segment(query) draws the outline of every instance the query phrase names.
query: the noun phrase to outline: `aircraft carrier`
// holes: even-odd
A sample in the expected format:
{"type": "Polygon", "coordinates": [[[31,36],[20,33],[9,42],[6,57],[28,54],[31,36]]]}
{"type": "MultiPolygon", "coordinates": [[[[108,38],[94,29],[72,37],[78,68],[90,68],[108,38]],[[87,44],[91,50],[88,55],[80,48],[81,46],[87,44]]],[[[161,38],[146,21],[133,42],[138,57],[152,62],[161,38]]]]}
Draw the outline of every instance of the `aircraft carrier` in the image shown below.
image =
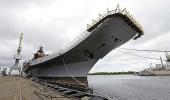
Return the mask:
{"type": "Polygon", "coordinates": [[[92,24],[91,25],[87,25],[87,30],[77,38],[68,46],[64,49],[57,53],[56,53],[49,55],[45,55],[45,54],[42,47],[34,54],[34,58],[24,62],[23,66],[23,70],[25,73],[27,77],[32,77],[40,79],[51,80],[55,80],[55,82],[63,84],[72,85],[88,86],[87,76],[92,67],[96,64],[98,60],[103,58],[106,55],[112,50],[122,45],[132,39],[136,40],[138,38],[144,33],[142,28],[140,24],[134,19],[132,15],[130,15],[126,8],[121,10],[118,5],[115,10],[108,11],[104,14],[99,14],[99,18],[97,20],[93,20],[92,24]]]}

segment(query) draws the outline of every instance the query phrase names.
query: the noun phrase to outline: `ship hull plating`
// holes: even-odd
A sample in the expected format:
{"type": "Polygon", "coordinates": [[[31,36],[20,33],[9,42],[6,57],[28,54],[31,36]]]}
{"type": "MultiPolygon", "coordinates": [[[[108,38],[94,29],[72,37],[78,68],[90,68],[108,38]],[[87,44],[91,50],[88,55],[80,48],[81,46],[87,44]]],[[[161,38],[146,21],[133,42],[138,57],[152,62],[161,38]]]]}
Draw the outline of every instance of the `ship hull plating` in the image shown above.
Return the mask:
{"type": "MultiPolygon", "coordinates": [[[[131,39],[138,33],[128,22],[120,17],[116,16],[112,16],[111,18],[108,18],[95,28],[95,29],[91,30],[89,35],[84,39],[71,48],[67,51],[62,54],[58,55],[60,56],[53,57],[49,60],[44,62],[31,65],[29,67],[25,67],[24,70],[27,74],[28,75],[35,77],[52,79],[56,79],[59,82],[63,83],[78,84],[82,83],[84,84],[88,84],[87,81],[87,77],[88,73],[92,67],[96,64],[97,61],[102,58],[112,50],[120,46],[125,43],[131,39]]],[[[42,57],[40,61],[44,59],[42,57]]]]}
{"type": "Polygon", "coordinates": [[[72,77],[74,77],[79,81],[82,83],[87,85],[87,79],[86,77],[88,73],[91,68],[91,67],[97,62],[92,60],[90,61],[86,61],[74,63],[67,64],[57,65],[54,63],[50,65],[46,66],[41,66],[41,68],[36,68],[31,70],[31,75],[35,77],[42,78],[46,78],[47,80],[47,78],[52,80],[55,79],[53,80],[58,80],[58,82],[63,83],[73,83],[77,84],[79,83],[75,81],[72,77]]]}

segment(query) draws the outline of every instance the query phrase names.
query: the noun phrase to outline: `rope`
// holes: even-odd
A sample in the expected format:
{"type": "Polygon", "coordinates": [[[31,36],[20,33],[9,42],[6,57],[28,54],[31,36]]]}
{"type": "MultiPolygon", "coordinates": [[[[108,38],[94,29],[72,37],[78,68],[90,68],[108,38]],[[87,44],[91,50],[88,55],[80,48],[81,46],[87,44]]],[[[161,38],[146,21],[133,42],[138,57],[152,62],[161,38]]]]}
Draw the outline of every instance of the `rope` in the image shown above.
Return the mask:
{"type": "Polygon", "coordinates": [[[68,69],[65,63],[64,57],[63,59],[63,63],[66,70],[69,75],[78,83],[86,87],[87,87],[85,84],[76,79],[68,69]]]}
{"type": "MultiPolygon", "coordinates": [[[[75,81],[84,86],[87,87],[87,86],[75,78],[69,70],[66,65],[65,62],[65,61],[63,57],[63,63],[65,68],[67,72],[75,81]]],[[[99,91],[93,90],[96,92],[101,95],[103,95],[109,99],[112,100],[114,99],[109,96],[99,91]]],[[[90,92],[90,94],[91,94],[91,93],[90,92]]],[[[92,95],[93,95],[93,94],[92,93],[92,95]]]]}
{"type": "Polygon", "coordinates": [[[165,49],[165,51],[161,50],[143,50],[135,49],[123,48],[118,48],[120,49],[129,50],[140,51],[153,52],[170,52],[170,51],[166,51],[165,49]]]}
{"type": "MultiPolygon", "coordinates": [[[[143,56],[138,55],[126,52],[118,50],[120,52],[126,54],[132,55],[138,57],[150,59],[159,60],[161,59],[155,58],[154,58],[143,56]]],[[[162,60],[165,61],[167,60],[162,60]]]]}

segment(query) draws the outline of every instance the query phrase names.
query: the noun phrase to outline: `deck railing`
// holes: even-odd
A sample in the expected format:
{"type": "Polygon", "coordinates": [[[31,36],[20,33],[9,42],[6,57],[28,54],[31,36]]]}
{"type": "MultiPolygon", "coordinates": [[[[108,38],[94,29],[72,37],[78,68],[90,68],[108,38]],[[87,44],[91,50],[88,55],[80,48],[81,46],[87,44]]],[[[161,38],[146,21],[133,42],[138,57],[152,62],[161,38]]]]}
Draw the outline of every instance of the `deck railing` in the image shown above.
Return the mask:
{"type": "MultiPolygon", "coordinates": [[[[92,23],[91,24],[87,24],[87,30],[92,27],[98,22],[105,17],[109,15],[119,13],[124,15],[128,17],[143,33],[143,28],[142,27],[136,20],[127,10],[126,8],[125,8],[121,10],[118,4],[115,10],[109,10],[108,7],[106,13],[102,14],[99,14],[99,15],[98,19],[94,20],[95,19],[92,19],[92,23]]],[[[59,53],[59,54],[63,54],[64,53],[68,50],[72,48],[82,41],[83,40],[88,36],[90,35],[90,32],[86,31],[84,32],[79,36],[73,40],[74,41],[69,42],[68,46],[67,44],[65,48],[60,50],[59,53]]]]}
{"type": "Polygon", "coordinates": [[[92,27],[98,22],[105,17],[109,15],[119,13],[124,15],[128,17],[143,33],[143,28],[142,27],[132,15],[128,12],[126,8],[125,8],[121,10],[118,4],[115,10],[109,10],[108,7],[106,13],[102,14],[99,14],[99,16],[96,20],[92,19],[92,23],[91,24],[87,24],[87,30],[92,27]]]}
{"type": "MultiPolygon", "coordinates": [[[[97,14],[99,15],[97,19],[96,20],[92,19],[92,23],[91,24],[87,24],[87,30],[92,27],[102,19],[107,16],[113,14],[119,13],[124,15],[128,17],[141,31],[142,32],[143,32],[143,28],[142,27],[136,20],[127,10],[126,8],[125,8],[121,10],[119,6],[118,4],[115,10],[111,10],[107,9],[106,13],[102,14],[97,14]]],[[[38,62],[42,62],[43,60],[47,60],[52,58],[63,54],[74,47],[79,43],[82,41],[92,33],[90,32],[86,31],[84,32],[79,36],[72,41],[67,44],[64,48],[59,50],[60,51],[54,52],[53,51],[52,55],[43,57],[43,59],[41,58],[39,58],[35,61],[32,62],[36,63],[38,60],[38,62]]]]}

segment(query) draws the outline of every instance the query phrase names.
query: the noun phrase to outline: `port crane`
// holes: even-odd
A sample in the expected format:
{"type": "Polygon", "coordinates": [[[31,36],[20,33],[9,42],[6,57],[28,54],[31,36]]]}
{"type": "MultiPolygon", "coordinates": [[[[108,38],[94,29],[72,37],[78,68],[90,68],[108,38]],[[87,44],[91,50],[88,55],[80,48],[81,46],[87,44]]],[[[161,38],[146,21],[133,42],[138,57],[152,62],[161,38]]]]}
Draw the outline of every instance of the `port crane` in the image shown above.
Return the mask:
{"type": "Polygon", "coordinates": [[[22,58],[21,53],[22,47],[22,43],[21,45],[23,37],[23,33],[21,33],[19,39],[19,45],[18,46],[16,55],[14,55],[14,57],[15,61],[14,66],[11,67],[9,73],[10,76],[12,74],[10,73],[14,70],[18,70],[20,75],[21,71],[21,68],[19,66],[19,60],[23,59],[22,58]]]}

